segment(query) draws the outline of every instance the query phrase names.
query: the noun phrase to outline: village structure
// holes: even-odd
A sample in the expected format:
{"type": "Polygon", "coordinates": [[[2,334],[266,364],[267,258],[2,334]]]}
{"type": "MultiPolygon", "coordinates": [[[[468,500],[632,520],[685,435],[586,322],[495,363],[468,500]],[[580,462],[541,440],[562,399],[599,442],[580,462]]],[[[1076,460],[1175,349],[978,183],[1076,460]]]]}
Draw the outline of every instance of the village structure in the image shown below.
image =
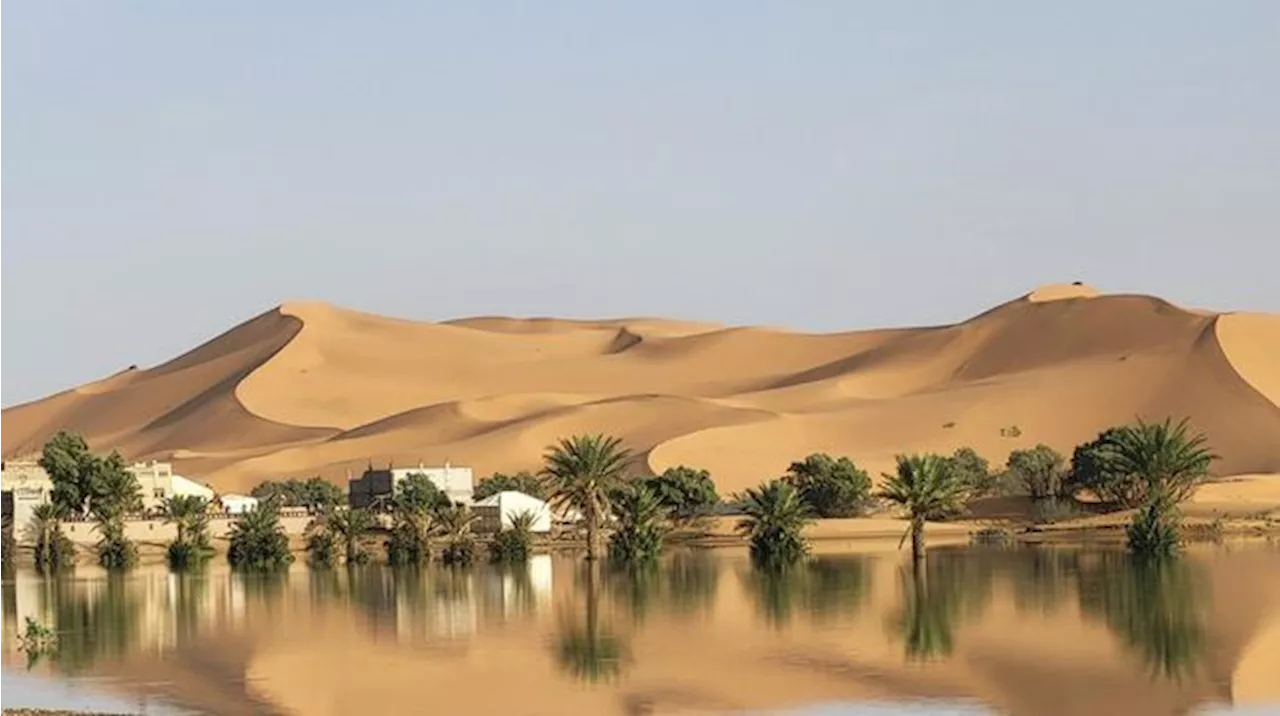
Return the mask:
{"type": "MultiPolygon", "coordinates": [[[[349,507],[386,511],[391,508],[392,498],[407,477],[416,474],[425,475],[452,503],[470,505],[477,514],[479,532],[495,532],[510,527],[513,518],[524,511],[534,515],[532,532],[550,533],[554,519],[549,503],[518,491],[504,491],[474,502],[474,476],[471,468],[452,465],[446,462],[443,466],[418,465],[410,467],[367,468],[359,477],[348,480],[349,507]]],[[[166,500],[179,496],[196,496],[206,499],[212,507],[211,532],[213,536],[224,536],[235,516],[257,509],[260,500],[247,494],[218,494],[208,486],[174,472],[171,462],[153,461],[133,463],[128,469],[137,479],[143,512],[128,519],[127,531],[132,538],[151,540],[163,539],[174,528],[159,517],[166,500]]],[[[32,458],[4,461],[0,466],[0,490],[5,518],[13,521],[15,538],[19,544],[31,544],[28,526],[36,507],[50,501],[54,485],[46,471],[32,458]]],[[[281,522],[288,534],[303,534],[312,515],[308,508],[287,508],[281,511],[281,522]]],[[[86,519],[69,516],[64,520],[68,537],[79,543],[92,543],[99,537],[86,519]]]]}

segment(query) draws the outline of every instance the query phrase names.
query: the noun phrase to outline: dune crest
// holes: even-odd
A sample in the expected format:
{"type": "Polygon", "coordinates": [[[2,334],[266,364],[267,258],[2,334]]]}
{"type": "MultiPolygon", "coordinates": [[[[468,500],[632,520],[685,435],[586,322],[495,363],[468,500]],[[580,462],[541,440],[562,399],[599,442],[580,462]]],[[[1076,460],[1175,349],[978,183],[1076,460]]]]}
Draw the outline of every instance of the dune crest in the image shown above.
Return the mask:
{"type": "Polygon", "coordinates": [[[158,367],[128,371],[3,412],[3,454],[30,454],[58,429],[81,430],[96,448],[120,448],[128,457],[174,459],[179,471],[225,490],[246,489],[261,479],[318,474],[337,481],[373,462],[445,461],[472,465],[479,473],[536,468],[546,445],[569,434],[603,432],[620,435],[650,471],[682,463],[708,468],[726,492],[781,474],[789,462],[815,450],[849,455],[874,474],[891,468],[896,453],[972,447],[998,465],[1012,449],[1046,443],[1064,452],[1108,426],[1138,418],[1190,417],[1222,456],[1220,474],[1280,472],[1280,372],[1271,356],[1280,354],[1280,316],[1192,312],[1152,297],[1101,294],[1085,285],[1049,285],[953,326],[815,334],[649,318],[582,320],[481,317],[434,323],[379,316],[314,301],[287,302],[158,367]]]}

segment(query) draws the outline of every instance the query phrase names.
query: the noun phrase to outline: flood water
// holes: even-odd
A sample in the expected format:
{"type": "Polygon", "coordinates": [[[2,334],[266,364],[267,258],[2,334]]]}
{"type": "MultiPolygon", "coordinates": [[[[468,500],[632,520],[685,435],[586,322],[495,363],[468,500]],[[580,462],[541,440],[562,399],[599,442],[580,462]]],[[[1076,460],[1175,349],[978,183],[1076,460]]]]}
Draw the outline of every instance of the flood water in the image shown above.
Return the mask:
{"type": "Polygon", "coordinates": [[[177,575],[156,564],[116,576],[88,567],[52,580],[22,568],[4,578],[4,706],[48,705],[48,691],[70,699],[106,698],[140,713],[292,714],[465,713],[540,714],[747,713],[841,714],[940,713],[1091,714],[1256,713],[1280,711],[1280,549],[1270,544],[1242,544],[1195,549],[1177,564],[1143,569],[1118,552],[1094,548],[935,548],[921,572],[895,550],[824,546],[807,565],[779,574],[754,571],[740,550],[681,551],[668,555],[657,568],[643,571],[591,570],[569,556],[539,556],[523,569],[397,570],[378,565],[315,572],[298,563],[277,577],[236,575],[216,561],[201,573],[177,575]],[[52,626],[59,634],[58,651],[31,663],[16,641],[26,616],[52,626]]]}

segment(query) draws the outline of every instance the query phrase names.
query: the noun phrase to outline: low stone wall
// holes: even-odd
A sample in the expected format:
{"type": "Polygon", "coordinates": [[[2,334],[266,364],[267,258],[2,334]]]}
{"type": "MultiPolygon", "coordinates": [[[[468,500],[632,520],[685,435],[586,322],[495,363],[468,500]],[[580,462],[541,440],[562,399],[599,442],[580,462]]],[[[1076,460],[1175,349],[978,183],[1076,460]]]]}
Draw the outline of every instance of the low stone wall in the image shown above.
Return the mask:
{"type": "MultiPolygon", "coordinates": [[[[136,542],[168,543],[176,538],[176,526],[157,519],[125,519],[125,537],[131,541],[136,542]]],[[[85,520],[67,520],[62,523],[63,531],[73,543],[84,545],[97,543],[101,537],[93,521],[85,520]]],[[[291,536],[302,535],[312,518],[305,510],[281,512],[280,522],[286,533],[291,536]]],[[[214,538],[226,538],[237,515],[217,515],[210,518],[209,525],[210,536],[214,538]]]]}

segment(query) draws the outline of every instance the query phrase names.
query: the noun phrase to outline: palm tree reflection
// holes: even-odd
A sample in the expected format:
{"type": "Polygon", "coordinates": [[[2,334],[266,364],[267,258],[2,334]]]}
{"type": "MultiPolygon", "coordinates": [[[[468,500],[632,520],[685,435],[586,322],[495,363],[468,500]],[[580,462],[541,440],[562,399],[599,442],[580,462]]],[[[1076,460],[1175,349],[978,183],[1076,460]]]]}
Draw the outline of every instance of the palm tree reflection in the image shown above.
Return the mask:
{"type": "Polygon", "coordinates": [[[1081,568],[1078,588],[1081,610],[1086,615],[1101,619],[1142,661],[1150,675],[1178,681],[1195,673],[1203,659],[1206,646],[1205,614],[1210,598],[1207,579],[1196,565],[1183,559],[1146,560],[1134,559],[1125,553],[1101,554],[1099,559],[1081,568]]]}
{"type": "Polygon", "coordinates": [[[906,657],[910,660],[929,660],[948,657],[954,649],[957,623],[965,619],[978,619],[983,612],[990,597],[993,574],[989,566],[980,560],[967,559],[968,554],[929,553],[927,558],[899,568],[901,604],[888,620],[890,631],[903,642],[906,657]]]}
{"type": "Polygon", "coordinates": [[[769,625],[780,628],[788,624],[797,608],[801,608],[812,617],[820,621],[837,615],[857,612],[869,594],[870,574],[867,557],[859,555],[836,557],[819,557],[792,565],[754,566],[746,575],[746,586],[756,605],[757,612],[769,625]]]}
{"type": "Polygon", "coordinates": [[[576,678],[584,681],[595,682],[615,679],[620,676],[625,665],[630,659],[629,648],[619,636],[613,632],[608,624],[601,625],[598,585],[597,565],[589,562],[583,566],[585,606],[585,621],[572,614],[563,615],[556,639],[555,650],[556,659],[561,668],[576,678]]]}

